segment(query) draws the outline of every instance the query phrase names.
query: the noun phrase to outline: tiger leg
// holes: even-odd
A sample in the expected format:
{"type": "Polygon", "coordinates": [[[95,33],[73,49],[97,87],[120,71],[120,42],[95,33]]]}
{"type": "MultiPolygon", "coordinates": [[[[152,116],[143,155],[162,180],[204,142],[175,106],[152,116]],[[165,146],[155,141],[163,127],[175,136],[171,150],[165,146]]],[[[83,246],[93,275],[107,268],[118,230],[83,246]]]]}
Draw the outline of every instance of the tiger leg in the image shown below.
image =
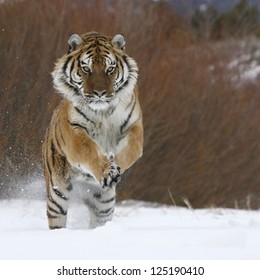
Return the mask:
{"type": "Polygon", "coordinates": [[[89,197],[86,201],[87,207],[88,205],[90,220],[90,227],[93,228],[103,225],[107,222],[111,220],[113,216],[115,204],[115,197],[116,195],[115,186],[111,186],[111,187],[105,190],[103,189],[99,189],[95,188],[89,193],[89,197]]]}
{"type": "Polygon", "coordinates": [[[57,176],[55,179],[50,180],[46,182],[47,186],[47,213],[49,228],[51,229],[55,229],[62,228],[66,227],[67,215],[69,196],[70,189],[72,189],[70,182],[60,178],[58,180],[57,176]]]}
{"type": "Polygon", "coordinates": [[[66,227],[67,213],[68,206],[69,200],[69,194],[72,189],[72,185],[70,181],[70,175],[67,161],[65,157],[61,155],[55,150],[52,145],[50,150],[45,146],[46,150],[44,150],[44,170],[46,183],[47,199],[47,213],[49,228],[52,229],[62,228],[66,227]]]}

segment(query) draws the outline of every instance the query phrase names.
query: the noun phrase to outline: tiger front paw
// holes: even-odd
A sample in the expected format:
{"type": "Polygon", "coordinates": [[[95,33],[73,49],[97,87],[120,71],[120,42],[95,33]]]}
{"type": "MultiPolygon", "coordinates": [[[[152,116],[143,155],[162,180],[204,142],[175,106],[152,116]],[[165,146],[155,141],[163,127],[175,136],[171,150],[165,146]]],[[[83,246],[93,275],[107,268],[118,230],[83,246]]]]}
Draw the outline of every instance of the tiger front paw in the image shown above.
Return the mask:
{"type": "Polygon", "coordinates": [[[106,171],[101,181],[101,187],[104,189],[108,189],[112,187],[114,187],[119,183],[121,179],[121,175],[120,168],[114,161],[114,156],[111,154],[109,154],[108,157],[109,162],[110,162],[109,166],[106,171]]]}

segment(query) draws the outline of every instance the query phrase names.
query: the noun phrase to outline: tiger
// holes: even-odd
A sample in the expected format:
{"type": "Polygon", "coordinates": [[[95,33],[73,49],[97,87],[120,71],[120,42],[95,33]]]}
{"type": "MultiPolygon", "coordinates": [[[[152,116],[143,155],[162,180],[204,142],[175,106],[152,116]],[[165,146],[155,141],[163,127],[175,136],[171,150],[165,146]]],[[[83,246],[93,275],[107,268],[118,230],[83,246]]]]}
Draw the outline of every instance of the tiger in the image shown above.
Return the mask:
{"type": "Polygon", "coordinates": [[[97,32],[89,32],[81,35],[72,33],[68,41],[69,51],[56,61],[52,75],[54,88],[63,98],[53,112],[50,122],[45,134],[42,150],[47,199],[47,211],[48,225],[50,229],[58,229],[67,227],[67,216],[70,197],[76,183],[80,181],[88,193],[84,201],[88,208],[90,222],[89,227],[94,228],[105,224],[112,219],[116,200],[116,188],[121,179],[121,175],[128,169],[143,155],[143,130],[142,111],[139,103],[137,82],[139,70],[136,61],[125,53],[125,37],[121,34],[116,34],[113,38],[97,32]]]}

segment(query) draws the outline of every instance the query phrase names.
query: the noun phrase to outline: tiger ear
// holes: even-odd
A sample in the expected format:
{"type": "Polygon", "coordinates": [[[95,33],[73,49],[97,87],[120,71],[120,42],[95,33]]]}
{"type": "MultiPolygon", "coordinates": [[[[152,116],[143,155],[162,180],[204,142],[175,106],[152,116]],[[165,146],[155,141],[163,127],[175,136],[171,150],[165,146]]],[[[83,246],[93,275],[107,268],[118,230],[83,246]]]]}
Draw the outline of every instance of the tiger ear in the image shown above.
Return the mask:
{"type": "Polygon", "coordinates": [[[117,34],[113,37],[112,41],[113,45],[117,48],[121,50],[125,50],[125,39],[123,35],[121,34],[117,34]]]}
{"type": "Polygon", "coordinates": [[[73,34],[73,36],[72,34],[68,41],[69,47],[70,45],[69,52],[71,52],[77,49],[79,45],[81,45],[83,43],[83,39],[77,34],[73,34]]]}

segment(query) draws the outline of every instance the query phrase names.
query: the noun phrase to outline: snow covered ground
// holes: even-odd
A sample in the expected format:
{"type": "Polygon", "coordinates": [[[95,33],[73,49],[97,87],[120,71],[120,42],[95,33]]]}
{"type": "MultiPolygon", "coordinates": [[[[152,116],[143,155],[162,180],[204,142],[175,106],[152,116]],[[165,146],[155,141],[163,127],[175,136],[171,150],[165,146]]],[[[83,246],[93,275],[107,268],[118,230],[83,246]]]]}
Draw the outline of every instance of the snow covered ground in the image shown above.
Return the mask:
{"type": "Polygon", "coordinates": [[[228,65],[228,69],[231,71],[232,75],[231,79],[234,84],[237,87],[249,82],[253,83],[257,82],[260,74],[260,53],[259,46],[260,48],[260,43],[259,39],[255,38],[249,38],[246,42],[241,41],[238,45],[240,46],[240,52],[234,52],[234,56],[228,65]]]}
{"type": "Polygon", "coordinates": [[[0,201],[0,259],[99,259],[108,260],[115,259],[119,260],[132,259],[222,259],[260,259],[260,211],[251,211],[228,209],[215,209],[193,210],[170,206],[161,206],[135,201],[126,201],[117,205],[114,219],[104,226],[94,229],[88,229],[88,217],[86,207],[76,202],[72,203],[69,213],[68,229],[54,230],[50,231],[47,227],[47,221],[45,211],[45,201],[40,199],[13,199],[0,201]]]}
{"type": "Polygon", "coordinates": [[[217,47],[224,52],[228,48],[230,59],[229,57],[228,62],[220,59],[216,64],[212,64],[208,65],[208,69],[211,75],[210,78],[213,83],[216,83],[215,76],[220,70],[220,69],[224,70],[225,78],[230,81],[234,88],[238,88],[246,84],[255,84],[259,83],[260,73],[260,39],[252,37],[245,41],[236,41],[221,42],[217,47]]]}

